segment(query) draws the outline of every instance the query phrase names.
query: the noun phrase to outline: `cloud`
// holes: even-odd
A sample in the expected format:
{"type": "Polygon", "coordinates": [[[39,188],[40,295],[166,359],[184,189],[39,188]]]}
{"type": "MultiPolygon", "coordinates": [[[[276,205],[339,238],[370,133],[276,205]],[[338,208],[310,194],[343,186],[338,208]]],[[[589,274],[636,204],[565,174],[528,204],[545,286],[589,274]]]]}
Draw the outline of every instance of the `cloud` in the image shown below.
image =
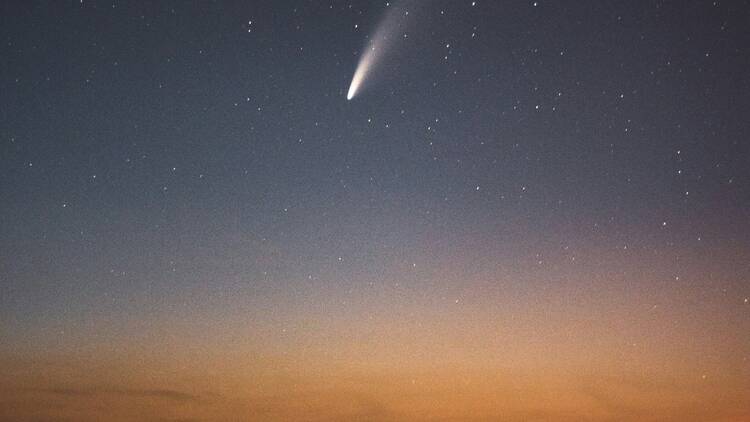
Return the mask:
{"type": "Polygon", "coordinates": [[[128,397],[145,398],[158,398],[162,399],[187,402],[200,400],[199,396],[175,390],[165,389],[128,389],[103,387],[81,388],[70,388],[59,387],[55,388],[34,389],[38,392],[73,397],[103,395],[115,395],[128,397]]]}
{"type": "Polygon", "coordinates": [[[344,390],[326,391],[293,392],[264,396],[248,397],[243,400],[243,408],[246,415],[251,419],[276,420],[298,420],[336,422],[351,421],[372,422],[398,420],[385,404],[374,398],[364,394],[344,390]]]}

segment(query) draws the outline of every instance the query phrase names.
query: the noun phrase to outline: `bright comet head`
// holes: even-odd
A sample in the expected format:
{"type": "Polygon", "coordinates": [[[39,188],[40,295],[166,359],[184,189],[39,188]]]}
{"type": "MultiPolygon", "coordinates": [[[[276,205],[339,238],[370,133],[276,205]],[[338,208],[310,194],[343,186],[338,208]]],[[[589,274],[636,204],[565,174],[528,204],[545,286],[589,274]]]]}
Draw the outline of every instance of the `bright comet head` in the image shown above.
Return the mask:
{"type": "Polygon", "coordinates": [[[370,67],[371,57],[371,51],[370,49],[360,61],[355,72],[350,85],[347,95],[347,100],[351,100],[357,92],[362,82],[370,67]]]}
{"type": "Polygon", "coordinates": [[[401,1],[398,6],[390,6],[386,15],[379,25],[373,37],[371,37],[358,64],[352,79],[347,95],[347,100],[351,100],[358,93],[366,79],[368,79],[373,67],[377,67],[377,63],[380,62],[385,50],[395,41],[403,38],[393,35],[402,33],[409,12],[406,6],[412,2],[401,1]]]}

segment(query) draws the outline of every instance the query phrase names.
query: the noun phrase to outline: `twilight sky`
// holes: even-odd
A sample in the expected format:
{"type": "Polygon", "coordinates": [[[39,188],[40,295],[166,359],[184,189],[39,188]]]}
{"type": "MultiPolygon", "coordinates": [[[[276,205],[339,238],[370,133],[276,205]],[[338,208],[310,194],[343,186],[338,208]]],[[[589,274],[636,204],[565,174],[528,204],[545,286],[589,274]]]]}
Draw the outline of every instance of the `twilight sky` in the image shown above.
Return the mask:
{"type": "Polygon", "coordinates": [[[488,0],[107,2],[87,1],[5,1],[0,8],[0,421],[290,421],[746,421],[750,414],[750,1],[492,1],[488,0]],[[357,78],[356,96],[346,99],[359,62],[368,66],[357,78]]]}

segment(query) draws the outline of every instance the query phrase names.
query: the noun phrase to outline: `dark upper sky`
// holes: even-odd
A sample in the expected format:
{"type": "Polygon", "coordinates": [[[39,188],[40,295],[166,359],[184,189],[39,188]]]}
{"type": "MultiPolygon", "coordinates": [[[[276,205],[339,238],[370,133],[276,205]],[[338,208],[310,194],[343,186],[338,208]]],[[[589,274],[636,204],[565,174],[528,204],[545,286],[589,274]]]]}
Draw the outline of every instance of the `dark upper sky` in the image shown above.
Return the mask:
{"type": "MultiPolygon", "coordinates": [[[[322,365],[329,355],[350,363],[348,332],[379,340],[386,350],[409,350],[439,343],[453,332],[505,325],[511,356],[525,356],[539,344],[561,347],[563,365],[574,365],[581,350],[608,351],[621,347],[612,327],[625,320],[619,333],[654,347],[630,364],[666,362],[680,376],[699,361],[697,373],[748,374],[750,321],[750,77],[750,4],[746,1],[393,1],[382,1],[84,2],[4,2],[0,7],[0,350],[3,356],[54,354],[68,359],[86,351],[99,358],[135,338],[141,350],[165,349],[156,327],[183,333],[179,349],[197,343],[215,352],[253,333],[240,349],[268,356],[294,352],[322,365]],[[393,38],[351,102],[345,98],[359,58],[390,9],[409,11],[408,19],[388,29],[393,38]],[[606,336],[594,346],[572,331],[573,339],[555,342],[555,321],[592,320],[592,330],[606,336]],[[413,341],[388,339],[403,324],[417,324],[430,335],[413,341]],[[655,309],[667,309],[643,323],[625,318],[655,309]],[[541,334],[532,338],[510,334],[531,327],[541,334]],[[311,321],[321,325],[316,333],[299,331],[311,321]]],[[[466,342],[454,361],[495,362],[488,342],[466,342]]],[[[560,363],[539,357],[528,371],[560,363]]],[[[385,350],[366,361],[388,361],[385,350]]]]}

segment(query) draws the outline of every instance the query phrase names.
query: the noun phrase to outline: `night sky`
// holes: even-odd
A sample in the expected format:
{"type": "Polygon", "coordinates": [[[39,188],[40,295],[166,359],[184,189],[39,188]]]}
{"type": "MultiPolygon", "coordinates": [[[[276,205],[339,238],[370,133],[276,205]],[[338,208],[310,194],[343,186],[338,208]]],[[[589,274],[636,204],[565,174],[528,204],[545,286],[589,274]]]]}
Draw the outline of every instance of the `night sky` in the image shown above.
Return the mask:
{"type": "Polygon", "coordinates": [[[424,421],[748,421],[750,410],[750,1],[358,1],[114,2],[84,1],[7,1],[0,3],[0,421],[424,421]],[[364,76],[350,101],[346,97],[359,64],[364,76]]]}

